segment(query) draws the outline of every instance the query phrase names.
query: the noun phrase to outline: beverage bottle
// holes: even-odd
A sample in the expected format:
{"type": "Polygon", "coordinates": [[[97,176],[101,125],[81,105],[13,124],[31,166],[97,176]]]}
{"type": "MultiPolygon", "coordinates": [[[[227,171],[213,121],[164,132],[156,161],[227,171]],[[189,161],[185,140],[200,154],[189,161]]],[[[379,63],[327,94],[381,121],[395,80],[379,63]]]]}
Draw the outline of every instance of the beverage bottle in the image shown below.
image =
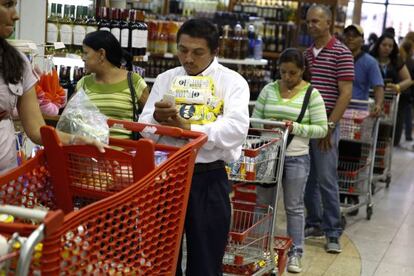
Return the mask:
{"type": "Polygon", "coordinates": [[[263,55],[263,42],[261,36],[259,35],[256,40],[255,42],[254,49],[254,59],[258,60],[262,59],[263,55]]]}
{"type": "Polygon", "coordinates": [[[119,16],[120,10],[116,8],[114,8],[113,10],[112,8],[111,17],[110,28],[111,32],[120,43],[121,37],[121,23],[119,19],[119,16]]]}

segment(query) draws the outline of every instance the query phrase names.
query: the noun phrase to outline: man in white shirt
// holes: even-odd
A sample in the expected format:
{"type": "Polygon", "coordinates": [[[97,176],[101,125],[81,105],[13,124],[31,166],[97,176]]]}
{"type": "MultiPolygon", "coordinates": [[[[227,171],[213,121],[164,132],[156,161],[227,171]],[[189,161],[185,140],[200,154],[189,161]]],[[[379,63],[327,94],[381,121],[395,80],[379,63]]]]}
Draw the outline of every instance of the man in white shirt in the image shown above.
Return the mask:
{"type": "MultiPolygon", "coordinates": [[[[177,56],[182,66],[174,68],[163,73],[157,77],[139,120],[141,122],[174,126],[201,132],[208,134],[208,140],[198,153],[194,170],[185,223],[185,230],[187,242],[187,275],[221,275],[222,261],[229,231],[231,212],[229,197],[230,187],[225,169],[225,163],[238,159],[248,130],[249,122],[248,104],[250,94],[247,82],[241,75],[219,64],[215,56],[218,52],[219,35],[216,27],[206,19],[192,19],[187,21],[182,25],[177,34],[177,56]],[[186,76],[208,76],[213,79],[215,87],[215,96],[223,100],[224,105],[222,114],[217,116],[216,121],[205,124],[191,124],[180,116],[174,106],[170,103],[162,100],[165,93],[169,92],[172,82],[176,76],[186,76]]],[[[177,265],[177,275],[182,275],[181,265],[177,265]]],[[[177,263],[181,264],[181,257],[177,263]]]]}

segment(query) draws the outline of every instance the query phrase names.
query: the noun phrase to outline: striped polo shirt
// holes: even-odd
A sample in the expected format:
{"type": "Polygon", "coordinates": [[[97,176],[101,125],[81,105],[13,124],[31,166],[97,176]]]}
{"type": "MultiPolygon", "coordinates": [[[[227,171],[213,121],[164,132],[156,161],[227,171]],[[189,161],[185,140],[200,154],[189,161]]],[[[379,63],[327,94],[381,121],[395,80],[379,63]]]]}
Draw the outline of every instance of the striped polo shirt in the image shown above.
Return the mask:
{"type": "MultiPolygon", "coordinates": [[[[83,77],[77,84],[77,90],[83,88],[91,101],[97,106],[101,113],[110,118],[131,121],[133,120],[133,109],[131,95],[127,79],[121,81],[113,84],[104,84],[96,83],[95,80],[94,75],[90,74],[83,77]]],[[[135,72],[132,76],[132,81],[136,91],[137,99],[141,97],[143,91],[147,86],[143,78],[135,72]]],[[[112,128],[110,132],[110,136],[116,138],[129,138],[131,133],[125,130],[112,128]]]]}
{"type": "Polygon", "coordinates": [[[327,112],[329,114],[333,109],[339,96],[338,81],[353,81],[354,77],[354,66],[352,54],[347,47],[334,37],[333,37],[315,58],[313,51],[314,44],[305,51],[305,56],[308,62],[311,75],[311,83],[320,93],[324,99],[327,112]]]}

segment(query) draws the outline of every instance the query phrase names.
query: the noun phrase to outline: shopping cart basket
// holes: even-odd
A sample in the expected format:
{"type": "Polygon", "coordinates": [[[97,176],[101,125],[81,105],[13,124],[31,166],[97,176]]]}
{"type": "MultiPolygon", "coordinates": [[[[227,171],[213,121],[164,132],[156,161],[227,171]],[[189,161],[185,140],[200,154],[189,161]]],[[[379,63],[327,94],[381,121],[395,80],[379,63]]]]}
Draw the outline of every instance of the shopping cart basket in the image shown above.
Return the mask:
{"type": "MultiPolygon", "coordinates": [[[[367,206],[367,219],[371,218],[373,212],[372,195],[372,188],[374,164],[373,159],[376,151],[378,131],[380,119],[370,115],[370,106],[373,102],[371,101],[351,100],[350,108],[347,109],[340,120],[340,137],[338,170],[338,182],[340,194],[342,200],[341,211],[344,214],[356,214],[359,208],[365,205],[367,206]],[[364,200],[360,199],[362,196],[364,200]]],[[[342,215],[342,223],[345,227],[346,219],[342,215]]]]}
{"type": "MultiPolygon", "coordinates": [[[[286,123],[252,118],[250,120],[255,129],[250,129],[257,135],[248,135],[243,145],[242,155],[238,161],[228,164],[228,173],[230,180],[242,183],[233,187],[244,185],[275,185],[276,197],[271,206],[256,206],[255,197],[252,193],[253,189],[248,188],[248,195],[234,198],[232,203],[233,209],[229,240],[223,261],[223,272],[228,274],[245,275],[260,275],[279,270],[279,275],[283,273],[286,262],[286,255],[291,243],[290,238],[275,237],[277,197],[281,185],[288,129],[286,123]],[[270,130],[263,129],[263,125],[270,125],[275,128],[270,130]]],[[[236,189],[235,196],[239,194],[236,189]]]]}
{"type": "MultiPolygon", "coordinates": [[[[0,223],[0,234],[10,237],[15,232],[24,237],[40,232],[45,236],[42,242],[41,256],[38,261],[34,262],[30,253],[20,252],[20,257],[15,269],[7,272],[11,275],[22,275],[40,273],[47,275],[121,274],[150,275],[172,275],[175,271],[183,228],[194,163],[197,152],[207,138],[204,134],[167,127],[112,120],[108,124],[132,130],[184,139],[187,143],[180,147],[156,144],[146,139],[135,141],[111,139],[114,144],[127,150],[136,149],[135,157],[131,153],[108,149],[102,154],[93,146],[79,145],[62,146],[57,140],[54,149],[64,156],[49,159],[50,155],[46,153],[48,145],[53,144],[46,141],[46,150],[39,152],[35,157],[9,173],[0,177],[0,203],[21,206],[32,209],[44,209],[55,210],[60,203],[56,198],[56,190],[62,188],[68,189],[73,200],[70,204],[75,207],[77,192],[82,197],[90,197],[92,203],[76,211],[66,212],[62,223],[52,232],[47,229],[36,231],[41,224],[15,218],[14,223],[0,223]],[[129,166],[131,183],[118,190],[111,192],[93,189],[88,186],[83,190],[77,186],[61,187],[75,183],[73,174],[82,174],[89,169],[82,170],[78,162],[73,165],[72,155],[80,156],[80,159],[95,159],[96,163],[104,164],[107,159],[112,165],[129,166]],[[164,149],[169,153],[166,161],[155,167],[154,156],[156,149],[164,149]],[[94,193],[99,194],[99,198],[94,197],[94,193]],[[60,171],[60,175],[53,174],[60,171]]],[[[42,128],[43,141],[57,139],[56,135],[50,127],[42,128]]],[[[33,248],[40,239],[36,239],[26,247],[33,248]]],[[[90,170],[90,175],[95,176],[95,170],[90,170]]]]}

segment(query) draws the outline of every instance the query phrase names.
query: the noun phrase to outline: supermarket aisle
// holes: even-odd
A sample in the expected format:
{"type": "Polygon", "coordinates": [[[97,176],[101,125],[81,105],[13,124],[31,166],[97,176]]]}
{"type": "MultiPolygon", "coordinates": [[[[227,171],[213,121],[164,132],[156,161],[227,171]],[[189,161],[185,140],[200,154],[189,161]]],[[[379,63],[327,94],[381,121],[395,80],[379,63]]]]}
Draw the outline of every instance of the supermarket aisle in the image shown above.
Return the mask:
{"type": "Polygon", "coordinates": [[[392,171],[392,182],[388,190],[384,189],[375,194],[374,199],[374,213],[370,222],[365,219],[365,210],[361,209],[359,215],[353,218],[348,218],[348,224],[346,233],[359,250],[362,262],[362,276],[383,276],[394,275],[403,276],[414,275],[414,254],[411,253],[414,246],[414,172],[413,168],[414,152],[405,150],[404,148],[395,148],[394,153],[392,171]]]}
{"type": "MultiPolygon", "coordinates": [[[[315,276],[320,275],[326,276],[337,275],[355,276],[359,275],[366,276],[410,276],[414,275],[414,256],[413,252],[414,242],[414,152],[406,150],[408,144],[403,144],[402,148],[395,148],[392,169],[392,182],[388,190],[384,189],[377,192],[374,197],[374,213],[370,221],[366,220],[366,211],[363,207],[356,217],[347,217],[347,226],[341,241],[343,252],[337,256],[325,253],[323,249],[324,241],[315,239],[306,241],[306,253],[303,263],[304,269],[301,274],[293,274],[289,273],[283,274],[288,276],[297,275],[315,276]]],[[[284,221],[282,204],[279,200],[278,216],[279,222],[278,230],[282,232],[284,221]]]]}

